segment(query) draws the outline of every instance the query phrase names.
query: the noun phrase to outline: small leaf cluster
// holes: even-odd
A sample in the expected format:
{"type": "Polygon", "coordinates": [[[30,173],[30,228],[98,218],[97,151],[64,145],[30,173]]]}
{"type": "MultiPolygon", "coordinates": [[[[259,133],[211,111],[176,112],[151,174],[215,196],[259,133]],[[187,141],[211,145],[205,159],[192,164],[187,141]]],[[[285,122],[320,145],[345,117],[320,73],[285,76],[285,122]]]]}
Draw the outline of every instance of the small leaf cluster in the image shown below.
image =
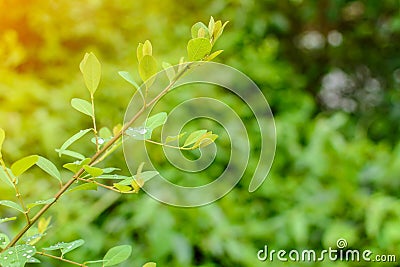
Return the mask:
{"type": "Polygon", "coordinates": [[[220,50],[210,53],[215,43],[222,34],[224,29],[228,22],[223,23],[219,20],[215,22],[212,16],[209,22],[208,27],[202,22],[198,22],[192,26],[191,31],[192,39],[188,42],[187,47],[187,51],[189,60],[194,61],[211,61],[216,57],[224,51],[220,50]]]}

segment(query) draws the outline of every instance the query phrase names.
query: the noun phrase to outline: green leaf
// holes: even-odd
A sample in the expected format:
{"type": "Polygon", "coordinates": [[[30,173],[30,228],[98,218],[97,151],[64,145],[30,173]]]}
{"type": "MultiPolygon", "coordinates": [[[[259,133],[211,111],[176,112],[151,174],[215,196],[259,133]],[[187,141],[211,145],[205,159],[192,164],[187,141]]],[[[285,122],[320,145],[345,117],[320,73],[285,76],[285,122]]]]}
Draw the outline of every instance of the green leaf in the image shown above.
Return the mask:
{"type": "Polygon", "coordinates": [[[216,51],[211,54],[204,59],[206,61],[210,61],[212,60],[222,53],[224,50],[219,50],[217,51],[216,51]]]}
{"type": "Polygon", "coordinates": [[[110,173],[114,172],[115,171],[120,171],[121,169],[113,167],[107,167],[109,168],[105,168],[104,167],[103,172],[107,174],[110,173]]]}
{"type": "Polygon", "coordinates": [[[34,245],[41,240],[41,239],[44,235],[39,233],[37,234],[23,238],[23,239],[25,243],[30,245],[34,245]]]}
{"type": "Polygon", "coordinates": [[[188,146],[195,143],[198,140],[206,133],[207,133],[207,130],[197,130],[189,135],[184,144],[184,147],[188,146]]]}
{"type": "MultiPolygon", "coordinates": [[[[16,217],[9,217],[7,218],[0,218],[0,224],[3,223],[16,220],[18,218],[16,217]]],[[[1,245],[1,241],[0,243],[1,245]]]]}
{"type": "Polygon", "coordinates": [[[149,55],[150,57],[152,54],[152,45],[150,41],[148,40],[147,39],[143,45],[143,56],[149,55]]]}
{"type": "Polygon", "coordinates": [[[130,74],[129,72],[125,71],[119,71],[118,74],[126,81],[132,85],[138,90],[140,90],[140,89],[139,85],[135,82],[133,78],[130,74]]]}
{"type": "Polygon", "coordinates": [[[188,64],[185,64],[185,58],[183,57],[181,57],[178,64],[178,71],[176,72],[180,73],[185,67],[187,67],[188,64]]]}
{"type": "Polygon", "coordinates": [[[218,137],[218,135],[214,134],[210,131],[201,136],[195,143],[192,147],[194,149],[198,147],[205,147],[214,142],[218,137]]]}
{"type": "Polygon", "coordinates": [[[174,68],[170,63],[164,62],[162,64],[163,69],[164,69],[167,76],[170,82],[171,82],[175,79],[176,75],[175,69],[174,68]]]}
{"type": "Polygon", "coordinates": [[[78,161],[71,163],[64,164],[63,167],[69,170],[74,173],[77,173],[83,166],[88,164],[91,160],[90,158],[86,158],[81,161],[78,161]]]}
{"type": "MultiPolygon", "coordinates": [[[[0,179],[3,183],[8,185],[13,188],[13,184],[8,177],[6,173],[3,169],[3,168],[0,167],[0,179]]],[[[11,172],[9,169],[9,173],[11,172]]]]}
{"type": "Polygon", "coordinates": [[[84,245],[85,241],[81,239],[66,243],[64,242],[60,242],[56,244],[46,248],[42,248],[45,250],[49,251],[60,250],[63,256],[68,253],[84,245]]]}
{"type": "Polygon", "coordinates": [[[20,176],[22,174],[27,170],[37,163],[39,159],[39,156],[37,155],[30,155],[19,160],[12,164],[11,169],[12,173],[16,176],[20,176]]]}
{"type": "Polygon", "coordinates": [[[133,177],[126,177],[126,179],[118,183],[120,185],[131,185],[132,181],[136,180],[139,183],[143,184],[153,178],[160,173],[156,171],[146,171],[140,173],[139,178],[138,175],[134,175],[133,177]]]}
{"type": "Polygon", "coordinates": [[[84,265],[94,264],[106,262],[103,260],[95,260],[93,261],[88,261],[84,262],[84,265]]]}
{"type": "Polygon", "coordinates": [[[226,21],[222,26],[222,22],[219,20],[220,21],[216,21],[214,26],[213,37],[213,42],[214,44],[217,40],[222,34],[224,29],[229,22],[230,21],[226,21]]]}
{"type": "Polygon", "coordinates": [[[84,70],[84,66],[86,63],[89,56],[89,53],[85,53],[84,57],[81,61],[79,67],[81,72],[85,71],[84,70]]]}
{"type": "Polygon", "coordinates": [[[134,177],[130,176],[132,177],[127,177],[121,181],[117,183],[115,183],[112,185],[118,189],[117,187],[120,186],[130,186],[131,184],[134,179],[134,177]]]}
{"type": "Polygon", "coordinates": [[[37,228],[36,227],[32,227],[34,228],[31,228],[27,235],[22,239],[25,243],[25,244],[34,245],[41,240],[41,238],[46,234],[40,233],[39,233],[37,228]]]}
{"type": "Polygon", "coordinates": [[[210,34],[212,34],[214,30],[215,22],[214,18],[211,16],[210,19],[208,26],[208,30],[210,34]]]}
{"type": "Polygon", "coordinates": [[[39,158],[37,162],[36,161],[36,165],[51,176],[56,179],[62,184],[61,174],[60,173],[56,166],[49,160],[43,157],[39,156],[39,158]]]}
{"type": "Polygon", "coordinates": [[[64,143],[60,148],[58,152],[60,157],[62,154],[66,154],[65,151],[68,147],[81,138],[93,129],[84,129],[86,130],[82,130],[75,134],[67,140],[64,143]]]}
{"type": "Polygon", "coordinates": [[[94,95],[98,87],[100,81],[101,75],[101,65],[99,61],[96,56],[92,53],[86,53],[84,58],[81,62],[80,67],[86,86],[89,91],[91,95],[94,95]]]}
{"type": "MultiPolygon", "coordinates": [[[[146,172],[141,172],[140,175],[140,179],[144,182],[146,182],[154,177],[160,173],[156,171],[144,171],[146,172]]],[[[139,179],[139,176],[138,178],[136,174],[134,177],[135,179],[139,179]]]]}
{"type": "Polygon", "coordinates": [[[157,63],[153,56],[149,55],[144,55],[142,59],[140,60],[139,65],[139,74],[142,80],[145,82],[155,74],[157,73],[157,63]]]}
{"type": "Polygon", "coordinates": [[[117,246],[110,249],[106,254],[103,259],[105,262],[103,265],[104,267],[116,265],[125,261],[129,258],[132,252],[132,247],[128,245],[120,245],[122,246],[117,246]]]}
{"type": "Polygon", "coordinates": [[[55,149],[56,152],[59,153],[59,156],[64,155],[65,155],[81,160],[85,159],[85,156],[77,152],[69,150],[65,150],[55,149]]]}
{"type": "Polygon", "coordinates": [[[145,264],[144,263],[143,267],[156,267],[156,263],[152,262],[149,262],[145,264]]]}
{"type": "Polygon", "coordinates": [[[38,233],[43,234],[46,232],[51,222],[52,217],[51,216],[46,218],[45,217],[41,217],[39,220],[37,226],[38,224],[37,230],[38,228],[38,233]]]}
{"type": "Polygon", "coordinates": [[[85,171],[89,174],[94,177],[101,176],[99,175],[103,174],[103,170],[99,168],[90,166],[88,165],[84,165],[83,167],[85,171]]]}
{"type": "Polygon", "coordinates": [[[27,263],[40,263],[42,262],[38,259],[34,257],[32,257],[28,259],[27,263]]]}
{"type": "MultiPolygon", "coordinates": [[[[153,171],[141,172],[141,170],[138,170],[138,172],[133,178],[135,179],[131,180],[131,185],[134,189],[134,192],[137,193],[139,192],[140,188],[142,188],[146,182],[154,177],[159,174],[157,171],[153,171]]],[[[125,182],[126,181],[122,181],[121,183],[125,182]]]]}
{"type": "Polygon", "coordinates": [[[207,38],[194,38],[196,39],[192,39],[188,42],[187,49],[189,60],[194,61],[199,61],[201,60],[207,55],[211,52],[212,46],[210,42],[207,38]]]}
{"type": "Polygon", "coordinates": [[[191,29],[191,35],[193,39],[200,37],[198,34],[200,29],[204,29],[203,30],[206,35],[201,37],[204,37],[209,38],[209,31],[205,24],[202,23],[202,22],[198,22],[194,24],[191,29]]]}
{"type": "Polygon", "coordinates": [[[143,170],[143,166],[145,165],[145,162],[141,162],[137,169],[136,175],[140,175],[141,174],[143,170]]]}
{"type": "Polygon", "coordinates": [[[113,133],[111,131],[108,127],[102,127],[99,131],[99,137],[105,139],[103,140],[108,140],[112,138],[113,137],[113,133]]]}
{"type": "Polygon", "coordinates": [[[122,124],[118,124],[114,126],[113,129],[113,133],[114,137],[116,134],[117,136],[119,132],[122,131],[123,127],[122,124]]]}
{"type": "Polygon", "coordinates": [[[0,158],[2,158],[2,152],[1,152],[4,140],[5,140],[5,132],[1,127],[0,130],[0,158]]]}
{"type": "Polygon", "coordinates": [[[165,139],[165,143],[169,143],[174,141],[177,140],[178,140],[185,135],[186,135],[186,132],[184,132],[180,134],[175,136],[167,136],[166,141],[165,139]]]}
{"type": "Polygon", "coordinates": [[[219,136],[215,134],[211,134],[205,138],[203,138],[199,144],[199,147],[205,147],[212,143],[216,142],[215,141],[218,137],[219,136]]]}
{"type": "Polygon", "coordinates": [[[150,129],[153,130],[158,127],[164,124],[166,124],[165,123],[167,119],[167,114],[166,112],[162,112],[150,117],[146,120],[145,127],[150,129]]]}
{"type": "Polygon", "coordinates": [[[29,204],[28,203],[26,207],[29,209],[30,209],[37,206],[50,204],[54,202],[55,200],[55,198],[49,198],[51,199],[43,200],[36,201],[34,202],[29,204]]]}
{"type": "Polygon", "coordinates": [[[92,105],[91,103],[85,100],[77,98],[73,98],[71,101],[71,106],[78,111],[91,117],[94,117],[92,105]]]}
{"type": "Polygon", "coordinates": [[[88,191],[92,190],[96,191],[98,187],[97,184],[90,182],[89,183],[85,183],[77,186],[73,188],[68,191],[68,192],[72,193],[70,192],[83,191],[88,191]]]}
{"type": "Polygon", "coordinates": [[[127,192],[132,191],[132,188],[131,187],[127,185],[123,185],[118,183],[114,183],[113,186],[118,190],[122,192],[127,192]]]}
{"type": "Polygon", "coordinates": [[[143,45],[144,47],[143,43],[139,43],[137,49],[137,58],[139,63],[142,59],[144,55],[143,54],[143,45]]]}
{"type": "Polygon", "coordinates": [[[23,267],[32,257],[32,256],[36,254],[36,248],[33,246],[25,244],[21,245],[19,245],[10,248],[0,254],[0,265],[4,267],[23,267]]]}
{"type": "Polygon", "coordinates": [[[209,34],[208,30],[204,29],[205,28],[200,28],[198,31],[197,37],[205,38],[209,39],[209,34]]]}
{"type": "Polygon", "coordinates": [[[70,170],[72,173],[76,173],[78,172],[80,168],[78,164],[72,163],[67,163],[63,165],[63,168],[70,170]]]}
{"type": "Polygon", "coordinates": [[[64,255],[78,248],[84,244],[85,242],[84,240],[80,239],[66,244],[66,246],[62,247],[61,250],[62,255],[64,255]]]}
{"type": "MultiPolygon", "coordinates": [[[[4,233],[0,233],[0,249],[4,249],[9,243],[10,241],[9,237],[5,234],[4,233]]],[[[14,218],[16,218],[15,216],[14,218]]]]}
{"type": "Polygon", "coordinates": [[[1,200],[0,203],[0,205],[8,207],[16,210],[22,213],[24,213],[24,211],[22,207],[18,204],[14,202],[7,200],[1,200]]]}

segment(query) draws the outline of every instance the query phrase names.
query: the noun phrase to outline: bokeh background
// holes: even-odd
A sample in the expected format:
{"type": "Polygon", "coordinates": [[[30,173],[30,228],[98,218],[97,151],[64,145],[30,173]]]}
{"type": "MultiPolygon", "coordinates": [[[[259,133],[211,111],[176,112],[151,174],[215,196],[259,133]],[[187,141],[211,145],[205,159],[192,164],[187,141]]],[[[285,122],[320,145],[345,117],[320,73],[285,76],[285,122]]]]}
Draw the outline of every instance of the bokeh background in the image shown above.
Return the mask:
{"type": "MultiPolygon", "coordinates": [[[[41,245],[84,238],[87,245],[71,254],[76,261],[101,258],[109,247],[121,244],[133,244],[133,256],[124,266],[140,266],[151,259],[161,266],[287,266],[291,264],[257,261],[257,251],[267,245],[272,249],[321,249],[336,245],[337,238],[346,238],[351,248],[370,249],[376,254],[396,254],[399,262],[400,240],[400,139],[400,2],[396,0],[369,1],[327,0],[314,1],[290,0],[279,1],[265,0],[164,1],[48,0],[0,0],[0,125],[8,133],[3,154],[8,164],[28,154],[38,154],[48,157],[60,166],[72,159],[58,157],[54,150],[78,130],[90,127],[90,121],[68,106],[72,97],[88,98],[78,66],[85,52],[93,51],[103,63],[103,77],[97,94],[97,116],[100,125],[111,127],[121,122],[133,90],[116,72],[127,69],[137,77],[136,44],[150,38],[157,59],[177,63],[185,53],[191,25],[198,21],[208,22],[210,16],[230,22],[216,47],[226,50],[217,60],[242,71],[254,80],[264,92],[274,114],[277,130],[277,148],[275,160],[267,181],[254,193],[250,194],[247,189],[256,160],[252,160],[244,178],[232,192],[217,202],[201,208],[183,209],[160,204],[144,194],[123,196],[102,190],[66,195],[49,213],[53,218],[53,226],[41,245]]],[[[34,169],[21,182],[23,194],[29,199],[44,199],[57,190],[57,184],[34,169]]],[[[366,266],[365,263],[326,262],[295,265],[300,266],[366,266]]],[[[22,220],[1,225],[0,231],[13,235],[21,226],[22,220]]],[[[126,169],[122,152],[113,156],[106,164],[126,169]]],[[[229,151],[221,145],[215,171],[223,168],[229,151]]],[[[93,145],[86,139],[73,148],[89,155],[93,152],[93,145]]],[[[1,199],[13,199],[13,194],[0,184],[1,199]]],[[[41,266],[68,266],[45,259],[41,266]]],[[[232,96],[218,92],[220,100],[230,102],[232,96]]],[[[369,263],[368,266],[397,266],[392,263],[369,263]]],[[[243,118],[252,121],[248,110],[243,108],[243,118]]],[[[9,210],[1,209],[1,217],[13,215],[9,210]]],[[[203,179],[210,179],[205,171],[203,179]]],[[[171,171],[166,164],[164,172],[171,171]]],[[[62,172],[66,180],[69,173],[62,172]]]]}

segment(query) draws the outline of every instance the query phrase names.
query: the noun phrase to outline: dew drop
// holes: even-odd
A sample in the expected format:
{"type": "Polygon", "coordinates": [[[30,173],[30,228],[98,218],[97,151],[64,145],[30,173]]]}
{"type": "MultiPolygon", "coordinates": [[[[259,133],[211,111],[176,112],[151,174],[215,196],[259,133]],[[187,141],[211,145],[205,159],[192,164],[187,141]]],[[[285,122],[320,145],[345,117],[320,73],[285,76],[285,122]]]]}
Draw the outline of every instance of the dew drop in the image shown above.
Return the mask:
{"type": "Polygon", "coordinates": [[[98,144],[101,145],[105,143],[105,140],[102,138],[98,138],[98,144]]]}
{"type": "Polygon", "coordinates": [[[147,129],[143,128],[140,128],[136,130],[139,134],[143,134],[142,135],[147,133],[147,129]]]}
{"type": "Polygon", "coordinates": [[[131,128],[131,127],[127,129],[126,134],[135,138],[141,138],[138,140],[142,140],[143,136],[144,135],[149,132],[149,129],[142,126],[140,127],[131,128]]]}

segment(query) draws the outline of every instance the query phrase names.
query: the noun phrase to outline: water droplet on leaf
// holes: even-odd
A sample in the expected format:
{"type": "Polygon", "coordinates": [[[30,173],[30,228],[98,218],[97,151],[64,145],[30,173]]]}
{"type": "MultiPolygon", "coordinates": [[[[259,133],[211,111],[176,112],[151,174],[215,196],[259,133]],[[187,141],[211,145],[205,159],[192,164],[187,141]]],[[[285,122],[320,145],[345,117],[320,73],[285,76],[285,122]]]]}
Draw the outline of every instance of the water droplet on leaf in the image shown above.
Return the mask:
{"type": "Polygon", "coordinates": [[[139,129],[136,131],[140,134],[144,134],[148,131],[144,128],[140,129],[139,129]]]}
{"type": "Polygon", "coordinates": [[[143,140],[150,139],[151,137],[151,133],[152,133],[151,129],[143,126],[139,126],[141,127],[137,127],[133,128],[131,127],[127,129],[125,133],[129,136],[132,137],[137,140],[143,140]]]}

